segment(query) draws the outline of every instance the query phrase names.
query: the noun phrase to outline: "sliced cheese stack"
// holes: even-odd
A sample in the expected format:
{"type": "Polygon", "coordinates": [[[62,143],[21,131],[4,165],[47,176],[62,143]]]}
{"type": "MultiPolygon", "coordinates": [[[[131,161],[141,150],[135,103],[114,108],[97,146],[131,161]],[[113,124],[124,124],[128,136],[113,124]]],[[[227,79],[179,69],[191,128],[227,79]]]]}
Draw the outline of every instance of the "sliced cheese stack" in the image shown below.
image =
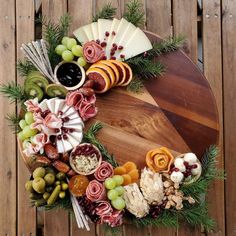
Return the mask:
{"type": "Polygon", "coordinates": [[[50,134],[56,136],[56,146],[59,153],[61,153],[68,152],[81,143],[83,136],[83,130],[84,124],[75,108],[71,106],[67,106],[64,99],[54,98],[50,99],[46,99],[41,102],[40,105],[42,112],[46,112],[49,111],[54,114],[63,121],[62,127],[58,131],[54,131],[54,132],[50,134]]]}
{"type": "Polygon", "coordinates": [[[92,65],[86,72],[86,74],[88,78],[88,80],[92,80],[94,81],[94,85],[93,89],[94,89],[96,93],[103,93],[116,86],[126,86],[131,82],[133,75],[132,76],[132,71],[128,64],[115,60],[102,60],[92,65]]]}
{"type": "Polygon", "coordinates": [[[152,45],[150,41],[142,30],[134,25],[123,18],[119,20],[115,18],[113,20],[99,19],[98,18],[98,22],[94,22],[90,24],[83,26],[74,31],[75,37],[83,44],[89,41],[93,40],[100,44],[104,49],[107,59],[122,60],[128,59],[152,49],[152,45]]]}

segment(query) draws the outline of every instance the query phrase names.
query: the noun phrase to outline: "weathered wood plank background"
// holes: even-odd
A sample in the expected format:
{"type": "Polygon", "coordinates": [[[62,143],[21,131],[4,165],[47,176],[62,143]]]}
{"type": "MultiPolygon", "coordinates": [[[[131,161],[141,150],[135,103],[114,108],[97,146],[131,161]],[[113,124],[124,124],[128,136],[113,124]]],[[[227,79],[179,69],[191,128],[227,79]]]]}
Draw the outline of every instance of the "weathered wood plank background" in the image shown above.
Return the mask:
{"type": "MultiPolygon", "coordinates": [[[[217,221],[217,229],[209,235],[226,235],[231,236],[236,235],[236,183],[235,179],[236,165],[236,127],[235,123],[236,117],[236,78],[236,42],[235,38],[236,20],[236,2],[232,0],[202,0],[202,11],[197,11],[197,0],[142,0],[146,17],[145,29],[149,30],[163,37],[182,34],[188,39],[184,48],[185,52],[195,62],[202,57],[203,70],[213,89],[219,110],[221,129],[219,144],[221,148],[221,158],[219,158],[219,166],[227,168],[227,182],[215,182],[210,191],[208,198],[210,202],[210,213],[217,221]],[[202,35],[202,55],[198,55],[199,50],[198,35],[202,35]]],[[[1,115],[0,120],[1,137],[0,148],[0,184],[1,188],[0,197],[0,235],[7,236],[46,235],[44,236],[106,235],[102,228],[92,226],[92,231],[88,234],[77,229],[74,219],[70,218],[64,211],[47,213],[37,212],[29,206],[24,189],[24,183],[29,175],[18,153],[15,138],[8,129],[4,114],[17,111],[15,104],[9,105],[5,98],[1,97],[0,108],[1,115]]],[[[118,9],[117,18],[123,14],[126,0],[44,0],[40,1],[26,0],[0,0],[0,84],[12,80],[21,82],[16,72],[15,67],[16,61],[23,56],[19,51],[19,46],[23,43],[33,39],[35,34],[34,19],[36,14],[35,9],[42,10],[43,14],[55,21],[64,13],[68,11],[73,17],[72,29],[91,21],[91,17],[104,3],[111,2],[118,9]]],[[[131,226],[125,226],[119,235],[180,235],[207,235],[199,229],[190,229],[185,226],[175,230],[159,229],[150,229],[138,230],[131,226]]]]}

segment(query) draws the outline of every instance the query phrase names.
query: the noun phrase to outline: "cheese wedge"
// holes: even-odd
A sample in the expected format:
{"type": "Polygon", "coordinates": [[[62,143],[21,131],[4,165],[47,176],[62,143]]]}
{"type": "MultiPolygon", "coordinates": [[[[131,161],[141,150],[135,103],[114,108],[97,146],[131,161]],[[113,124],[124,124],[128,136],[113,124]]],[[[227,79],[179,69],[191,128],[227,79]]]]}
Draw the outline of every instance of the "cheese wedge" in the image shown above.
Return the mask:
{"type": "Polygon", "coordinates": [[[120,51],[119,56],[117,59],[120,59],[120,55],[123,54],[125,57],[125,59],[128,59],[152,49],[152,45],[150,41],[145,34],[140,28],[136,28],[135,32],[133,34],[128,41],[123,50],[120,51]]]}
{"type": "Polygon", "coordinates": [[[47,100],[49,99],[45,99],[39,104],[39,108],[40,107],[42,111],[44,111],[48,109],[47,100]]]}
{"type": "Polygon", "coordinates": [[[74,35],[81,44],[83,44],[87,42],[88,40],[89,42],[89,40],[86,34],[83,29],[83,27],[81,27],[77,29],[73,32],[74,35]]]}
{"type": "Polygon", "coordinates": [[[64,146],[62,140],[58,140],[57,138],[56,145],[58,153],[64,153],[65,151],[64,146]]]}
{"type": "Polygon", "coordinates": [[[46,101],[46,102],[49,110],[53,113],[55,113],[55,100],[59,98],[53,98],[46,101]]]}
{"type": "Polygon", "coordinates": [[[95,41],[99,39],[98,28],[98,23],[97,22],[93,22],[92,24],[91,22],[91,27],[93,35],[93,40],[95,40],[95,41]]]}
{"type": "Polygon", "coordinates": [[[58,114],[59,110],[60,112],[61,110],[65,104],[65,100],[63,99],[57,99],[55,102],[55,112],[54,110],[55,114],[58,114]]]}
{"type": "Polygon", "coordinates": [[[90,41],[94,39],[93,36],[93,34],[91,24],[87,24],[89,25],[85,25],[83,28],[83,32],[84,31],[88,39],[88,41],[90,41]]]}
{"type": "Polygon", "coordinates": [[[64,148],[65,152],[70,151],[72,148],[73,150],[73,147],[71,143],[67,140],[66,139],[62,139],[62,141],[64,148]]]}
{"type": "Polygon", "coordinates": [[[106,32],[110,32],[110,29],[112,24],[112,20],[102,19],[98,19],[98,30],[99,38],[100,42],[107,41],[108,37],[105,36],[106,32]]]}

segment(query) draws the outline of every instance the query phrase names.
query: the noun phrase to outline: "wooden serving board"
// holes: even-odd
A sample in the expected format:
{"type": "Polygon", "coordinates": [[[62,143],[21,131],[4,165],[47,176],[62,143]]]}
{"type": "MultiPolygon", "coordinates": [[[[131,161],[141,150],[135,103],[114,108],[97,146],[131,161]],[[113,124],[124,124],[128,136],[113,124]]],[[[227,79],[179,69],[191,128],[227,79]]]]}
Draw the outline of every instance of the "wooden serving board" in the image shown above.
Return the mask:
{"type": "MultiPolygon", "coordinates": [[[[191,150],[200,156],[209,145],[217,142],[219,131],[219,125],[217,109],[211,89],[207,81],[201,73],[188,57],[181,50],[158,58],[166,67],[166,73],[163,77],[154,79],[148,82],[145,86],[144,92],[140,94],[135,94],[128,92],[124,89],[113,89],[106,93],[98,96],[96,104],[99,110],[97,116],[86,123],[86,129],[96,121],[102,122],[105,126],[100,132],[98,136],[110,152],[115,154],[116,158],[121,164],[130,160],[136,162],[139,167],[143,168],[145,164],[145,155],[147,151],[153,148],[161,146],[165,146],[172,150],[174,154],[187,152],[191,150]]],[[[160,37],[151,33],[145,32],[152,41],[159,41],[160,37]]],[[[24,160],[29,169],[33,168],[31,160],[23,155],[24,160]]],[[[20,149],[23,147],[19,145],[20,149]]]]}

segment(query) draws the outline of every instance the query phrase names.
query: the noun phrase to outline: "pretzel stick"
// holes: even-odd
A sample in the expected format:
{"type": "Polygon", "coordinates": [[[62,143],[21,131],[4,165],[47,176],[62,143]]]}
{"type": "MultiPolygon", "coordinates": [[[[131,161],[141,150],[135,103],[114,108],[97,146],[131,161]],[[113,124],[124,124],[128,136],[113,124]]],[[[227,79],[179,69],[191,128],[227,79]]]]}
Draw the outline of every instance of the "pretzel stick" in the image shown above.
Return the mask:
{"type": "Polygon", "coordinates": [[[76,206],[74,203],[73,198],[73,197],[74,196],[70,195],[71,200],[74,213],[75,213],[76,223],[77,221],[78,228],[84,228],[83,225],[83,223],[80,216],[77,211],[76,206]]]}
{"type": "Polygon", "coordinates": [[[52,70],[51,64],[49,59],[46,45],[46,41],[42,39],[40,40],[42,48],[44,55],[44,56],[46,59],[49,69],[49,70],[51,74],[53,78],[54,76],[54,74],[52,70]]]}

